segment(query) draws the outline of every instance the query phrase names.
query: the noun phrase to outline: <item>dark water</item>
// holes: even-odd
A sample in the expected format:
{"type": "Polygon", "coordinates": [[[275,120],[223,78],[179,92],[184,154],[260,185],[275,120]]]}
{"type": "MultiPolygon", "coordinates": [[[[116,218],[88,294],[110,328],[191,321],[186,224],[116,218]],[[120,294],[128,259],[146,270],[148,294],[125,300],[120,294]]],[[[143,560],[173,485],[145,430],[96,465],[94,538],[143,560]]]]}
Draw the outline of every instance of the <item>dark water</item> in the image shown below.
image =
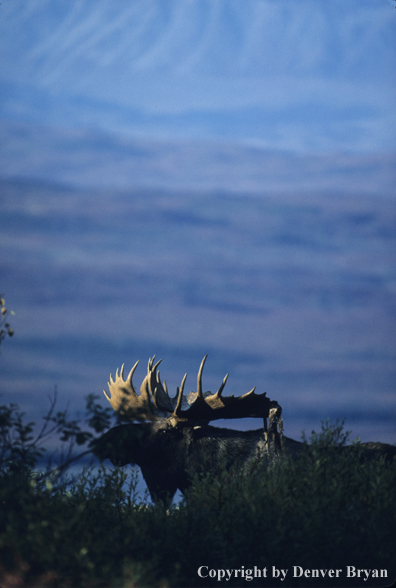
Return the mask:
{"type": "Polygon", "coordinates": [[[204,376],[204,387],[216,390],[226,372],[230,373],[228,392],[240,395],[255,386],[284,407],[286,433],[299,439],[301,430],[319,429],[321,420],[344,418],[353,438],[395,442],[395,292],[396,214],[394,202],[387,198],[341,194],[233,195],[219,192],[193,193],[132,190],[121,192],[67,189],[61,186],[4,181],[1,185],[1,238],[0,289],[16,316],[12,319],[16,337],[3,343],[0,364],[2,402],[18,401],[34,419],[47,409],[47,397],[57,385],[60,404],[83,414],[84,396],[90,393],[102,394],[110,373],[125,362],[127,369],[139,358],[143,361],[135,376],[137,386],[143,378],[147,359],[154,354],[164,358],[161,373],[173,392],[187,370],[189,388],[194,390],[197,370],[204,353],[209,353],[204,376]]]}

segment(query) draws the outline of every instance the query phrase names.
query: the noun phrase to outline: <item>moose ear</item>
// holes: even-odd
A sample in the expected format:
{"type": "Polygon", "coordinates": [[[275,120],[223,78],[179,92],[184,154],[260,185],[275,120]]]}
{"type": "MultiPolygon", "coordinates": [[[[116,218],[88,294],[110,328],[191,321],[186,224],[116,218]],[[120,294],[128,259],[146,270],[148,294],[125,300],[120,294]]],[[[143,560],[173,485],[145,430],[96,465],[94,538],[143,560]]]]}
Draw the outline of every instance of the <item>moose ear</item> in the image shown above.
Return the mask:
{"type": "Polygon", "coordinates": [[[99,438],[92,441],[90,447],[94,455],[102,461],[109,459],[114,465],[119,466],[135,463],[134,458],[135,449],[137,450],[142,441],[143,437],[149,432],[149,427],[144,424],[137,424],[133,425],[120,425],[113,428],[99,438]]]}

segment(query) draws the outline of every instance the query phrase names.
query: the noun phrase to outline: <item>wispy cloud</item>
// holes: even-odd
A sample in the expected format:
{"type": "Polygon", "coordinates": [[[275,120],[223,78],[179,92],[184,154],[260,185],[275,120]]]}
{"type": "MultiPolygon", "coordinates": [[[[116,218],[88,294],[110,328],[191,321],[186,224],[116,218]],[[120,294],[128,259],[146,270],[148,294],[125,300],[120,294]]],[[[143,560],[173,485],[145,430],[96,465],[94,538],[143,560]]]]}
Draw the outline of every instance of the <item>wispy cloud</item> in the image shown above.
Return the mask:
{"type": "MultiPolygon", "coordinates": [[[[127,188],[131,186],[157,187],[166,189],[219,190],[252,193],[313,192],[317,191],[385,195],[393,194],[396,170],[393,153],[341,154],[294,154],[290,151],[270,150],[271,142],[231,142],[229,137],[222,142],[181,140],[176,141],[139,139],[131,137],[89,131],[46,128],[20,123],[4,123],[0,122],[0,127],[3,139],[0,143],[0,174],[6,177],[16,177],[46,179],[52,182],[62,182],[76,186],[87,186],[127,188]]],[[[285,147],[290,126],[280,122],[278,141],[285,147]]]]}
{"type": "Polygon", "coordinates": [[[125,362],[129,365],[141,358],[138,378],[148,357],[155,353],[163,358],[167,382],[173,392],[187,370],[192,387],[197,365],[205,352],[211,354],[204,385],[213,390],[226,372],[231,372],[228,393],[241,393],[255,385],[284,406],[288,433],[298,437],[301,429],[318,427],[321,419],[347,416],[363,439],[394,441],[394,294],[396,281],[393,258],[395,213],[392,200],[354,196],[273,196],[219,195],[183,192],[71,190],[38,183],[2,182],[2,214],[0,218],[2,241],[1,275],[5,281],[7,296],[17,314],[14,318],[15,338],[3,343],[1,391],[31,411],[45,412],[47,397],[56,383],[62,397],[82,410],[84,395],[101,392],[111,372],[125,362]],[[369,420],[378,422],[375,433],[369,420]]]}
{"type": "Polygon", "coordinates": [[[186,370],[193,374],[204,353],[211,353],[205,384],[213,390],[226,371],[231,372],[229,393],[245,391],[256,384],[284,406],[288,432],[298,437],[303,425],[310,430],[327,416],[353,419],[361,438],[394,441],[394,296],[396,285],[394,258],[395,112],[396,15],[393,0],[331,0],[136,0],[122,4],[111,0],[27,0],[22,3],[4,0],[0,7],[0,175],[10,179],[1,181],[1,279],[15,313],[15,337],[3,344],[1,391],[33,411],[42,408],[55,383],[81,409],[86,393],[100,393],[112,369],[156,353],[164,356],[173,390],[186,370]]]}
{"type": "MultiPolygon", "coordinates": [[[[84,125],[86,121],[76,99],[109,104],[116,108],[134,109],[147,116],[185,115],[187,134],[194,138],[200,132],[209,138],[218,136],[216,126],[209,123],[201,127],[193,124],[194,116],[206,112],[220,117],[223,112],[235,113],[228,130],[236,139],[252,137],[252,127],[244,114],[248,108],[259,108],[268,122],[260,137],[279,147],[276,137],[277,127],[270,127],[273,114],[279,112],[286,118],[290,110],[297,105],[308,115],[313,108],[321,112],[322,143],[307,140],[316,131],[306,123],[299,124],[298,113],[290,128],[288,149],[339,149],[342,141],[335,139],[327,130],[335,122],[327,117],[327,111],[358,110],[361,118],[374,122],[366,126],[366,135],[347,142],[343,136],[345,149],[389,149],[394,137],[388,139],[381,129],[382,120],[389,127],[394,124],[395,85],[391,81],[396,62],[395,30],[396,20],[391,4],[374,0],[322,3],[311,0],[296,2],[285,0],[249,0],[242,2],[231,0],[202,0],[136,1],[124,6],[105,0],[67,4],[52,0],[40,2],[26,1],[24,10],[16,10],[13,2],[3,3],[0,27],[1,80],[16,87],[25,84],[37,91],[45,91],[53,99],[69,100],[68,108],[56,112],[56,122],[84,125]]],[[[123,114],[119,123],[125,130],[141,132],[135,123],[123,114]]],[[[96,127],[117,130],[103,113],[103,120],[95,120],[96,127]]],[[[169,120],[166,132],[169,136],[183,128],[174,120],[169,120]]],[[[43,110],[30,113],[49,124],[47,112],[43,110]]],[[[11,106],[4,104],[3,115],[9,115],[11,106]]],[[[343,121],[347,137],[349,125],[343,121]]]]}

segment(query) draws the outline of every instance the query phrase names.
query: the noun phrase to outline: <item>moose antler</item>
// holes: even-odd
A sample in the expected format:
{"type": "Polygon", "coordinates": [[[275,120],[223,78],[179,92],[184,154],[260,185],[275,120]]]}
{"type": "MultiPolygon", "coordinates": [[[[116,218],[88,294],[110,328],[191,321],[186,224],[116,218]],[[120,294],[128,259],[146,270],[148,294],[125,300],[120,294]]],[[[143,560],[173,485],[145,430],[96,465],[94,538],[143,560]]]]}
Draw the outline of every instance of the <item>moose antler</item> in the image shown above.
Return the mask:
{"type": "Polygon", "coordinates": [[[115,382],[110,375],[109,389],[111,393],[111,398],[104,392],[114,409],[131,419],[150,420],[167,419],[170,426],[175,427],[189,426],[207,423],[214,420],[253,417],[264,418],[264,425],[272,409],[280,408],[276,401],[271,401],[265,394],[255,394],[255,388],[240,397],[223,397],[222,393],[228,377],[228,373],[224,378],[217,392],[213,395],[209,392],[203,393],[202,388],[202,374],[207,355],[203,358],[199,370],[197,380],[197,392],[192,392],[184,398],[183,394],[187,373],[183,378],[174,398],[170,397],[167,388],[166,383],[162,384],[158,368],[161,360],[154,364],[155,355],[148,363],[147,374],[140,388],[140,396],[135,392],[132,382],[132,378],[138,362],[134,365],[125,382],[123,378],[124,364],[119,375],[117,369],[115,382]]]}
{"type": "Polygon", "coordinates": [[[110,380],[108,384],[110,396],[103,390],[106,397],[112,406],[114,410],[127,417],[133,419],[144,420],[155,420],[159,418],[153,409],[150,398],[147,375],[143,381],[140,390],[140,395],[137,394],[133,386],[132,379],[135,371],[139,362],[137,361],[127,376],[126,380],[124,380],[124,363],[122,366],[118,375],[118,368],[114,381],[110,373],[110,380]]]}

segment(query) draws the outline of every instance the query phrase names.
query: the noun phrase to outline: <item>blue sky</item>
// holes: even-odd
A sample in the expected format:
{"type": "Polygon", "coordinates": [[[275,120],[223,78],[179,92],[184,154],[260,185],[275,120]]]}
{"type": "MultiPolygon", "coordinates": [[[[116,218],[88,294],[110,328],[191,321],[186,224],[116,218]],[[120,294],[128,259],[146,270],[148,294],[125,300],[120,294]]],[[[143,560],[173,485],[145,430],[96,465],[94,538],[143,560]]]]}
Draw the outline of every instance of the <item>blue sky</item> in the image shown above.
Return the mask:
{"type": "Polygon", "coordinates": [[[84,394],[101,393],[110,372],[156,353],[162,357],[170,382],[178,385],[184,372],[189,371],[191,386],[203,354],[209,352],[206,380],[213,389],[229,370],[229,393],[240,394],[256,385],[286,407],[287,433],[297,438],[301,429],[319,428],[321,418],[349,415],[356,438],[395,441],[395,220],[394,199],[396,175],[396,12],[393,0],[105,0],[2,0],[0,7],[0,289],[15,312],[15,337],[2,344],[0,394],[7,394],[29,411],[45,412],[47,396],[57,383],[59,392],[81,410],[84,394]]]}
{"type": "Polygon", "coordinates": [[[11,120],[26,120],[48,125],[98,129],[154,138],[174,138],[236,140],[269,148],[312,153],[341,151],[364,152],[395,150],[395,115],[396,15],[392,0],[298,0],[142,0],[125,3],[106,0],[83,0],[71,3],[60,0],[28,0],[22,4],[11,0],[3,0],[0,11],[0,79],[3,89],[0,105],[0,116],[11,120]]]}

